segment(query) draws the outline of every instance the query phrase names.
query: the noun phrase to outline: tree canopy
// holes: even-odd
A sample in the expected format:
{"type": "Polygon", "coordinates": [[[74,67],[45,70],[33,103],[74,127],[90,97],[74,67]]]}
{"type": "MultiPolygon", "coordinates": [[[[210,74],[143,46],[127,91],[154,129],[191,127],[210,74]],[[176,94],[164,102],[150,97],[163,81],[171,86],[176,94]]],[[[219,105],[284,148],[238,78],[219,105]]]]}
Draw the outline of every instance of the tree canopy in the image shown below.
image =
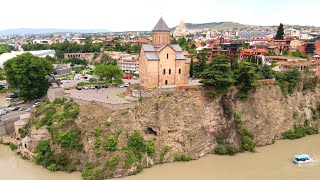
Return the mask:
{"type": "Polygon", "coordinates": [[[97,75],[101,81],[106,81],[110,83],[121,84],[123,83],[122,79],[123,75],[123,71],[116,65],[110,64],[100,64],[96,66],[94,72],[95,70],[95,75],[97,75]]]}
{"type": "Polygon", "coordinates": [[[15,49],[14,48],[14,47],[10,45],[4,44],[0,44],[0,55],[4,53],[10,52],[15,49]]]}
{"type": "Polygon", "coordinates": [[[234,80],[233,79],[230,65],[226,57],[224,56],[219,56],[218,58],[217,56],[213,62],[209,64],[208,68],[207,68],[201,73],[202,81],[205,85],[214,87],[215,91],[211,94],[214,96],[218,96],[216,95],[228,93],[229,89],[229,87],[233,84],[234,80]]]}
{"type": "Polygon", "coordinates": [[[63,63],[71,63],[71,66],[80,65],[86,66],[88,63],[87,61],[82,59],[76,58],[71,58],[67,59],[63,59],[62,62],[63,63]]]}
{"type": "Polygon", "coordinates": [[[284,28],[282,23],[280,23],[280,24],[277,31],[276,35],[274,39],[277,40],[283,40],[284,38],[284,28]]]}
{"type": "Polygon", "coordinates": [[[256,65],[252,63],[243,61],[238,65],[238,67],[234,72],[235,84],[239,90],[239,95],[238,93],[239,98],[246,98],[248,95],[249,91],[256,87],[258,84],[258,82],[256,81],[259,77],[258,73],[257,72],[256,65]]]}
{"type": "Polygon", "coordinates": [[[50,85],[48,79],[47,80],[48,75],[52,74],[53,70],[53,67],[51,62],[45,59],[34,56],[30,53],[25,53],[9,60],[4,64],[4,68],[7,80],[11,87],[19,89],[20,91],[19,93],[22,100],[32,100],[44,96],[47,92],[50,85]]]}

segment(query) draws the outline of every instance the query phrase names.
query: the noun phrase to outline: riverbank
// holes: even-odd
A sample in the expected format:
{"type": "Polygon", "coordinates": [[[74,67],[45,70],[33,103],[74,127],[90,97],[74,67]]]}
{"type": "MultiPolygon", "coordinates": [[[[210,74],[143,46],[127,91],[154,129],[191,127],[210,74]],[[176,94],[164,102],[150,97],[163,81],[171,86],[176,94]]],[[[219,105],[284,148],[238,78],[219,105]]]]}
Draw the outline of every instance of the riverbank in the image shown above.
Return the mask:
{"type": "Polygon", "coordinates": [[[62,180],[66,179],[71,180],[77,180],[81,179],[81,174],[78,172],[73,173],[57,172],[51,172],[44,168],[34,163],[27,160],[24,160],[18,155],[9,148],[9,146],[1,145],[0,146],[0,171],[1,177],[0,179],[11,180],[23,179],[24,180],[62,180]]]}
{"type": "MultiPolygon", "coordinates": [[[[181,179],[188,180],[196,180],[194,179],[208,180],[217,179],[222,180],[235,179],[239,180],[256,179],[264,180],[275,179],[290,180],[295,179],[318,180],[320,175],[319,169],[320,167],[320,135],[313,135],[301,139],[293,140],[278,140],[275,144],[263,147],[259,147],[255,153],[243,153],[232,156],[228,156],[208,155],[198,160],[181,163],[173,163],[157,165],[151,168],[145,169],[139,174],[123,178],[120,180],[164,180],[162,179],[173,180],[181,179]],[[308,153],[318,161],[314,165],[304,166],[299,166],[295,165],[291,162],[293,155],[300,153],[308,153]]],[[[72,180],[77,180],[81,179],[81,173],[51,172],[44,168],[26,160],[22,159],[12,151],[6,145],[0,145],[0,169],[1,177],[7,180],[23,179],[26,180],[39,180],[43,179],[50,180],[61,180],[65,179],[72,180]]]]}
{"type": "Polygon", "coordinates": [[[247,153],[241,153],[234,156],[226,156],[208,155],[198,160],[184,163],[174,163],[158,165],[148,169],[144,169],[140,174],[123,178],[122,180],[161,180],[165,179],[170,180],[176,180],[180,179],[187,180],[194,180],[198,179],[205,180],[211,180],[215,179],[220,180],[227,180],[231,179],[244,180],[252,179],[267,180],[273,179],[290,180],[294,179],[305,180],[318,180],[320,175],[319,169],[320,167],[320,135],[313,135],[301,139],[291,140],[278,140],[275,144],[257,148],[255,153],[245,152],[247,153]],[[292,159],[294,155],[300,153],[309,153],[317,161],[313,165],[299,166],[292,163],[292,159]]]}

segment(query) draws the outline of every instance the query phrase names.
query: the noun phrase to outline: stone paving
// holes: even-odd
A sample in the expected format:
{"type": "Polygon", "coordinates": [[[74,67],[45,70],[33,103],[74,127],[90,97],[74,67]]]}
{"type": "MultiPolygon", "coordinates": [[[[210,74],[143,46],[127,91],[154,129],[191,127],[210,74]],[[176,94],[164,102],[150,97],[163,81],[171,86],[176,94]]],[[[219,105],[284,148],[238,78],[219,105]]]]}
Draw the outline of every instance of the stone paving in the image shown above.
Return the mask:
{"type": "Polygon", "coordinates": [[[70,93],[70,97],[75,99],[79,99],[87,101],[96,101],[113,104],[117,104],[130,103],[130,102],[116,95],[127,90],[125,89],[127,88],[111,87],[109,85],[109,88],[104,88],[97,90],[98,89],[79,90],[73,89],[64,91],[67,93],[70,93]]]}

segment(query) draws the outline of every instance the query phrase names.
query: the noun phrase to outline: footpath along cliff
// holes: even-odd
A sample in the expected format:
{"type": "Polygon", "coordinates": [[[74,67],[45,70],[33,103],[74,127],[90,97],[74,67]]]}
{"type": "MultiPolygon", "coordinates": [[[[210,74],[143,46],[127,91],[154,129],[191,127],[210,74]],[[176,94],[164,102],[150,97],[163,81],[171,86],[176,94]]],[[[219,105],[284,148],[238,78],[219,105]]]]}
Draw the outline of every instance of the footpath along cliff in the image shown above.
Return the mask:
{"type": "Polygon", "coordinates": [[[47,102],[34,110],[31,122],[25,129],[25,135],[29,135],[32,140],[31,150],[36,153],[35,161],[51,170],[82,171],[83,179],[98,179],[125,176],[135,174],[144,168],[160,163],[197,159],[207,154],[211,154],[223,136],[224,142],[228,142],[234,149],[247,150],[243,145],[245,136],[253,137],[253,142],[249,141],[248,146],[253,145],[263,146],[273,143],[275,139],[281,139],[283,133],[293,129],[299,125],[313,128],[317,130],[320,121],[317,107],[320,101],[319,88],[314,92],[296,91],[290,95],[284,95],[277,85],[260,86],[251,93],[249,98],[245,100],[236,99],[236,90],[232,88],[229,94],[215,99],[210,99],[207,95],[208,90],[201,87],[188,88],[182,91],[164,93],[150,98],[140,98],[140,103],[135,108],[117,111],[110,110],[97,103],[79,104],[58,99],[51,103],[47,102]]]}

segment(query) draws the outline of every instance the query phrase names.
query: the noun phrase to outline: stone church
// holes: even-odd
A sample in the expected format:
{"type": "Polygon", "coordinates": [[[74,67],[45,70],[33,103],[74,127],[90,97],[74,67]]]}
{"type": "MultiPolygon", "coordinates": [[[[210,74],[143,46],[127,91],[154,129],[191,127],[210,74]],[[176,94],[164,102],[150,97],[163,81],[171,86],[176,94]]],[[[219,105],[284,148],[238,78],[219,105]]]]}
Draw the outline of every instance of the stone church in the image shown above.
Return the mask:
{"type": "Polygon", "coordinates": [[[140,84],[147,87],[158,87],[169,86],[184,87],[188,84],[189,70],[189,62],[186,57],[180,46],[175,44],[170,44],[170,29],[162,18],[160,19],[152,31],[152,44],[143,44],[141,50],[139,60],[139,70],[140,84]]]}

